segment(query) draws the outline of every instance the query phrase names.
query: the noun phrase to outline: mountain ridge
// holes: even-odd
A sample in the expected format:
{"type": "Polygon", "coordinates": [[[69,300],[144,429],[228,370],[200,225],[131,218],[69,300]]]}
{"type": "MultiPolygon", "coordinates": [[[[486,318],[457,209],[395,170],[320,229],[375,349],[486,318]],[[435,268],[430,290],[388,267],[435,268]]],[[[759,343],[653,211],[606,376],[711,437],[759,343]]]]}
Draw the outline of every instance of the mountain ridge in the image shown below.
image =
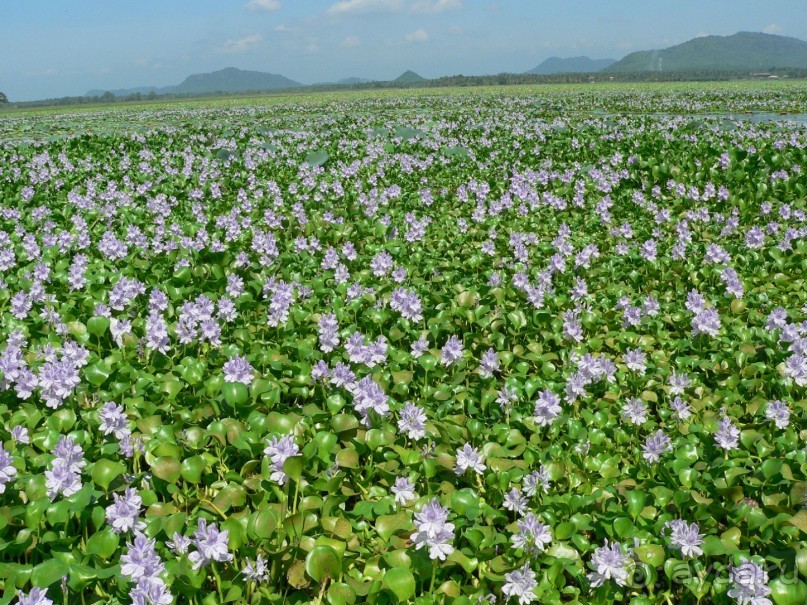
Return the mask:
{"type": "MultiPolygon", "coordinates": [[[[137,93],[146,94],[153,92],[159,95],[166,94],[205,94],[219,92],[243,92],[277,90],[300,87],[304,85],[282,75],[265,72],[238,69],[233,67],[215,71],[189,75],[180,84],[162,87],[140,87],[112,90],[107,91],[119,96],[124,96],[137,93]]],[[[85,96],[99,96],[107,92],[92,88],[85,96]]]]}
{"type": "Polygon", "coordinates": [[[747,71],[765,71],[778,68],[807,68],[807,42],[792,37],[753,32],[740,32],[727,36],[702,36],[668,48],[634,52],[602,71],[607,72],[635,72],[658,71],[678,72],[687,71],[747,71]]]}
{"type": "Polygon", "coordinates": [[[565,73],[591,73],[600,71],[609,67],[618,61],[617,60],[608,58],[604,59],[592,59],[587,56],[582,56],[563,58],[553,56],[546,59],[540,64],[524,73],[528,74],[547,75],[551,75],[565,73]]]}

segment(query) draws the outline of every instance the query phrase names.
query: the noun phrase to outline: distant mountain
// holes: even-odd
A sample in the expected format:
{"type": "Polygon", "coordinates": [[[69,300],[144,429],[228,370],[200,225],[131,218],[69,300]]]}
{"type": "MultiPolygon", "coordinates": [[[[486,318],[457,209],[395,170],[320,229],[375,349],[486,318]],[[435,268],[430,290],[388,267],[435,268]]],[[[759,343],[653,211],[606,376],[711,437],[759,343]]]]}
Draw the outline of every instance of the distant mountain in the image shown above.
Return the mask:
{"type": "Polygon", "coordinates": [[[281,75],[263,72],[242,70],[235,68],[228,68],[214,72],[195,74],[187,77],[181,84],[161,90],[179,94],[201,94],[215,92],[239,92],[272,90],[298,87],[303,85],[281,75]]]}
{"type": "Polygon", "coordinates": [[[391,81],[398,83],[417,83],[426,81],[426,79],[411,70],[407,70],[402,74],[398,77],[391,81]]]}
{"type": "MultiPolygon", "coordinates": [[[[157,87],[149,86],[147,87],[136,87],[124,89],[113,89],[108,91],[111,92],[116,96],[127,96],[131,94],[140,93],[144,95],[152,91],[156,92],[160,91],[157,87]]],[[[86,96],[90,97],[103,95],[108,90],[93,89],[84,94],[86,96]]]]}
{"type": "Polygon", "coordinates": [[[605,70],[609,72],[624,72],[660,71],[667,72],[698,71],[765,71],[777,68],[807,68],[807,42],[795,38],[769,34],[749,32],[740,32],[729,36],[708,36],[696,38],[684,43],[664,49],[631,53],[605,70]]]}
{"type": "MultiPolygon", "coordinates": [[[[244,70],[233,68],[226,68],[215,72],[190,75],[179,85],[163,87],[140,87],[128,89],[120,89],[109,91],[118,96],[126,96],[137,93],[146,94],[153,91],[157,94],[205,94],[219,92],[243,92],[275,90],[299,87],[303,85],[278,74],[244,70]]],[[[85,96],[101,96],[106,90],[94,89],[87,92],[85,96]]]]}
{"type": "Polygon", "coordinates": [[[353,84],[360,84],[373,82],[373,80],[359,77],[350,77],[341,79],[336,82],[338,84],[346,84],[344,85],[353,84]]]}
{"type": "Polygon", "coordinates": [[[586,56],[582,56],[567,58],[561,58],[553,56],[543,61],[542,63],[525,73],[530,74],[534,74],[547,75],[565,73],[584,73],[597,72],[607,68],[617,62],[613,59],[592,59],[586,56]]]}

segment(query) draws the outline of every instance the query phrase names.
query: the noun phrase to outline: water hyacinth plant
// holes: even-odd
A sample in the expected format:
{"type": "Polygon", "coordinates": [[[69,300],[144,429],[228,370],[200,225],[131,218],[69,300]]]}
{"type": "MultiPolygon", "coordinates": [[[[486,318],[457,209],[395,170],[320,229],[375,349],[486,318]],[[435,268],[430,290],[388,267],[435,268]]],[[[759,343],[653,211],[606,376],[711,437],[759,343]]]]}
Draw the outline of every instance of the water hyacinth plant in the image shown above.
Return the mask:
{"type": "Polygon", "coordinates": [[[803,122],[745,112],[805,112],[807,92],[801,83],[708,87],[698,85],[533,89],[230,100],[0,118],[0,603],[160,604],[403,603],[691,603],[800,605],[807,601],[807,423],[807,130],[803,122]]]}

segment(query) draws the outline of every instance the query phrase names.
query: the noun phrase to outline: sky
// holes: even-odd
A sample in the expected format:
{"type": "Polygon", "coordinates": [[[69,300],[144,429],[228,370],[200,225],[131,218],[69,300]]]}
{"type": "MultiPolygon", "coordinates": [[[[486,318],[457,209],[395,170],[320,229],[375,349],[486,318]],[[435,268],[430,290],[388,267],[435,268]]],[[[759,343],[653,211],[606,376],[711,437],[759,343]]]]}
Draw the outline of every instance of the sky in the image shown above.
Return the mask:
{"type": "Polygon", "coordinates": [[[740,30],[773,33],[807,39],[807,0],[415,0],[0,0],[0,89],[12,102],[84,94],[89,90],[179,84],[187,75],[232,67],[278,73],[306,85],[351,77],[390,80],[409,68],[428,78],[457,74],[476,75],[527,71],[551,56],[619,59],[630,52],[671,46],[701,35],[730,35],[740,30]]]}

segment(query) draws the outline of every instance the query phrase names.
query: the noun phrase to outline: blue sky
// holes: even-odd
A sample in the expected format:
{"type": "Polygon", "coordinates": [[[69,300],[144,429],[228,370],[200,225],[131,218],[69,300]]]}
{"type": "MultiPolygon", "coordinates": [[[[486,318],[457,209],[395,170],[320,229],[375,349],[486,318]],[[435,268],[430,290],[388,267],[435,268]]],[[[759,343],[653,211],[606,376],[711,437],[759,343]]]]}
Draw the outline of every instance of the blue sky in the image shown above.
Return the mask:
{"type": "Polygon", "coordinates": [[[527,71],[551,55],[619,59],[629,52],[670,46],[704,34],[726,35],[741,31],[762,31],[807,39],[807,0],[445,0],[0,0],[0,88],[12,101],[83,94],[91,88],[108,89],[150,85],[161,86],[180,83],[187,75],[231,66],[283,74],[305,84],[356,76],[374,79],[391,79],[410,68],[426,77],[459,74],[471,75],[527,71]]]}

